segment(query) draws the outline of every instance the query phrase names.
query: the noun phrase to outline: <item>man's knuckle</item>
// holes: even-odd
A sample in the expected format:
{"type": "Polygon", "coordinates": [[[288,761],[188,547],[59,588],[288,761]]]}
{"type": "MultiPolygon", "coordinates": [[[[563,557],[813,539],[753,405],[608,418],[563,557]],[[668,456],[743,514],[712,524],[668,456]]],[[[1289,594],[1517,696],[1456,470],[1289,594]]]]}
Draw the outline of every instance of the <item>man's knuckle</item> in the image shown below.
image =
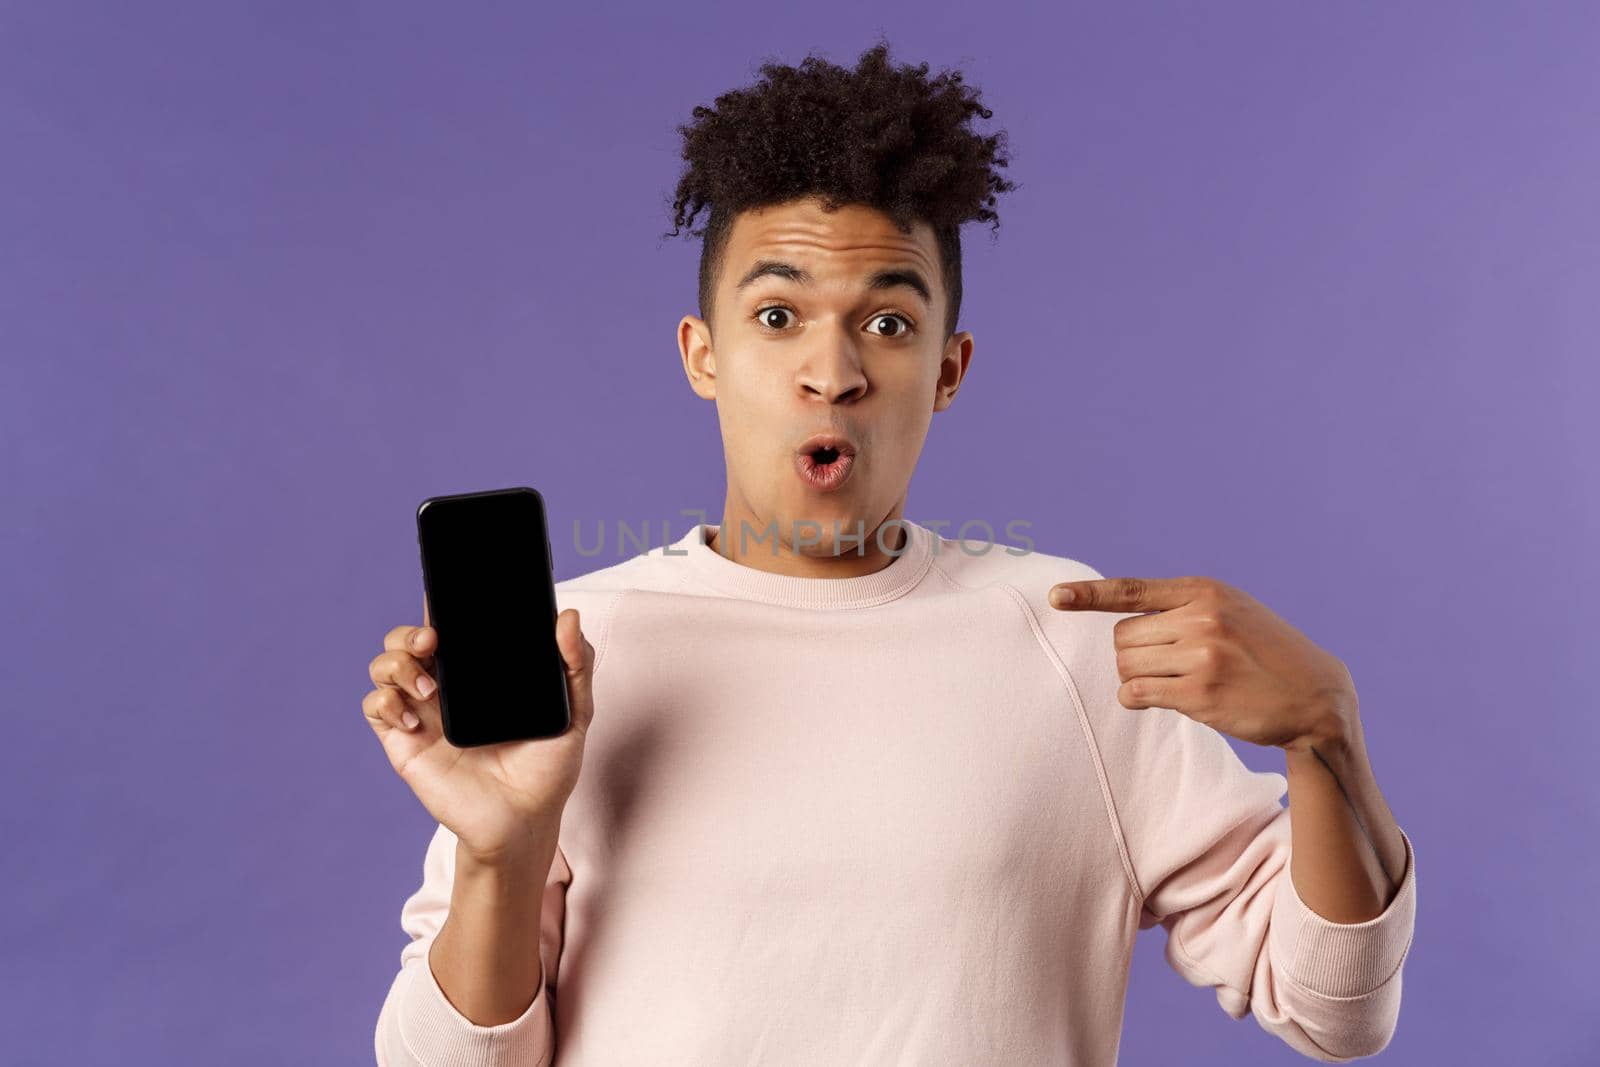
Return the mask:
{"type": "Polygon", "coordinates": [[[393,710],[392,701],[389,695],[393,693],[392,689],[381,688],[369,691],[363,699],[362,704],[363,713],[368,720],[374,722],[387,719],[393,710]]]}

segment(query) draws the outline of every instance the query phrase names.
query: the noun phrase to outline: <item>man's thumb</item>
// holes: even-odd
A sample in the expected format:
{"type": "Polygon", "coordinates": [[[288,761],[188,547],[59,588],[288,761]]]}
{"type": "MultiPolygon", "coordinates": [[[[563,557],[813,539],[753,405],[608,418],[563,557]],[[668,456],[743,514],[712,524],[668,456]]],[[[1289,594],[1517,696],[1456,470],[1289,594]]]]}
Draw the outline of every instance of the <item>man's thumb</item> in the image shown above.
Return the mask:
{"type": "Polygon", "coordinates": [[[592,713],[592,670],[595,653],[594,648],[583,634],[578,609],[572,608],[558,619],[557,633],[558,645],[563,658],[570,703],[575,724],[587,729],[592,713]]]}

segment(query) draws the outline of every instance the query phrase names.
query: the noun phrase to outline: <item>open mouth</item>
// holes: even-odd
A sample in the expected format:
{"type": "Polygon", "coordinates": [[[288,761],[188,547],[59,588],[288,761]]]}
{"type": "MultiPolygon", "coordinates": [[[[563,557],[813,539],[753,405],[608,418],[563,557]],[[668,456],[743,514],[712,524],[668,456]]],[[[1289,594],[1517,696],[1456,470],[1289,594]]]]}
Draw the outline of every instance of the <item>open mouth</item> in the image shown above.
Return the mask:
{"type": "Polygon", "coordinates": [[[796,454],[796,468],[803,481],[816,490],[827,491],[837,488],[845,482],[854,466],[856,455],[855,445],[844,439],[827,435],[820,435],[807,441],[796,454]]]}

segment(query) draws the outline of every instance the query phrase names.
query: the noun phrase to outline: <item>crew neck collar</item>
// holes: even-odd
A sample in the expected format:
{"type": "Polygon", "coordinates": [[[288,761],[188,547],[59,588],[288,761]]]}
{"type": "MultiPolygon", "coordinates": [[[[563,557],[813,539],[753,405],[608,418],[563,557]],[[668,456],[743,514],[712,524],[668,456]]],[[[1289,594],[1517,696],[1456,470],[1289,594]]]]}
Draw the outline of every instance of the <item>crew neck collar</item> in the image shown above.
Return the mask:
{"type": "MultiPolygon", "coordinates": [[[[706,542],[721,528],[718,524],[698,523],[674,543],[667,557],[672,565],[688,569],[691,578],[733,597],[777,605],[809,609],[863,608],[895,599],[913,589],[927,572],[932,560],[932,530],[903,518],[894,520],[903,526],[907,539],[897,555],[892,555],[887,565],[867,575],[839,578],[804,577],[776,574],[726,558],[706,542]]],[[[754,543],[756,551],[769,550],[771,542],[754,543]]]]}

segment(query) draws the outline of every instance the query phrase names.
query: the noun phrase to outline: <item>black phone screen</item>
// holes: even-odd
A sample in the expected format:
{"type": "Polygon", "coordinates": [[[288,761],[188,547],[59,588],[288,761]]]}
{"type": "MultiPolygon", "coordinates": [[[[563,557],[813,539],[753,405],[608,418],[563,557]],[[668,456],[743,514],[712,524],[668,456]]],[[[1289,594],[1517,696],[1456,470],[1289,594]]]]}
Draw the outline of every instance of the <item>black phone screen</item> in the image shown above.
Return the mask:
{"type": "Polygon", "coordinates": [[[514,488],[429,498],[417,508],[418,539],[430,623],[438,634],[434,662],[444,735],[453,746],[465,747],[562,734],[570,724],[564,664],[555,640],[556,601],[546,514],[542,496],[534,488],[514,488]]]}

